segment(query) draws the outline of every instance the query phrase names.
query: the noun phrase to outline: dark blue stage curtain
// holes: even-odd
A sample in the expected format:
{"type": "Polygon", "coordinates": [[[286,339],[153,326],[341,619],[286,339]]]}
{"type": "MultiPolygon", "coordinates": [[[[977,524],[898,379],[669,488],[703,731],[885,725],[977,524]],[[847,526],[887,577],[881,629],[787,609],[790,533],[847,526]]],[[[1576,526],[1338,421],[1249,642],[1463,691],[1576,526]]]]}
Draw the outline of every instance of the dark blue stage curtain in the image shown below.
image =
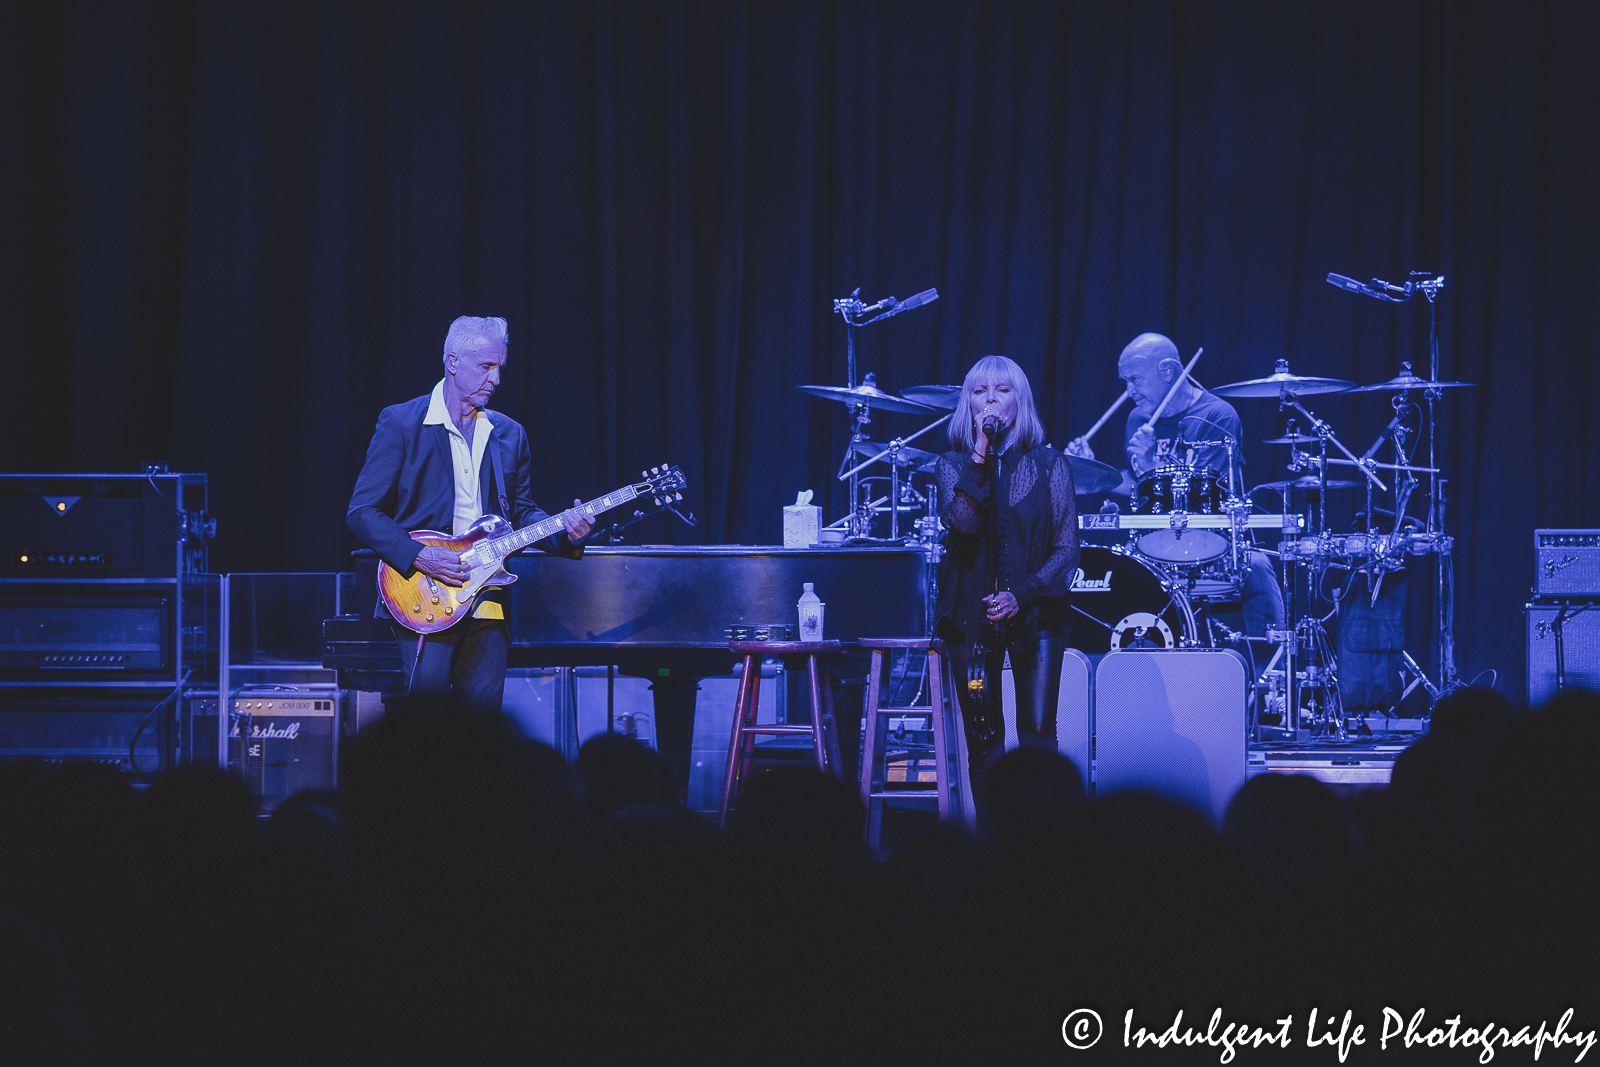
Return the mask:
{"type": "MultiPolygon", "coordinates": [[[[1450,475],[1463,672],[1498,666],[1520,681],[1519,607],[1531,582],[1530,530],[1540,525],[1600,525],[1596,421],[1597,7],[1589,0],[1530,2],[876,2],[95,2],[64,0],[10,7],[0,42],[0,296],[11,397],[3,468],[126,470],[148,458],[210,473],[222,533],[213,557],[221,570],[331,569],[345,561],[344,505],[379,408],[431,388],[447,321],[461,312],[509,316],[514,348],[498,406],[530,427],[549,503],[598,494],[648,465],[672,460],[689,474],[695,531],[653,518],[636,528],[641,540],[769,543],[780,539],[779,507],[802,487],[828,491],[846,432],[845,410],[793,390],[844,378],[844,333],[828,302],[860,285],[869,299],[938,287],[941,300],[861,333],[860,365],[887,388],[955,380],[982,353],[1009,353],[1028,370],[1054,441],[1079,434],[1116,394],[1114,355],[1142,329],[1170,332],[1207,385],[1267,374],[1280,356],[1299,371],[1374,383],[1426,358],[1426,305],[1387,306],[1325,285],[1326,272],[1392,279],[1419,268],[1449,276],[1439,307],[1442,376],[1481,383],[1446,402],[1438,458],[1450,475]]],[[[1242,400],[1251,481],[1282,477],[1283,451],[1257,443],[1283,425],[1272,401],[1242,400]]],[[[1315,404],[1359,452],[1391,416],[1385,395],[1315,404]]],[[[1427,621],[1430,581],[1413,573],[1413,622],[1427,621]]],[[[919,422],[888,414],[875,435],[908,434],[919,422]]],[[[1116,452],[1117,422],[1095,443],[1116,452]]]]}

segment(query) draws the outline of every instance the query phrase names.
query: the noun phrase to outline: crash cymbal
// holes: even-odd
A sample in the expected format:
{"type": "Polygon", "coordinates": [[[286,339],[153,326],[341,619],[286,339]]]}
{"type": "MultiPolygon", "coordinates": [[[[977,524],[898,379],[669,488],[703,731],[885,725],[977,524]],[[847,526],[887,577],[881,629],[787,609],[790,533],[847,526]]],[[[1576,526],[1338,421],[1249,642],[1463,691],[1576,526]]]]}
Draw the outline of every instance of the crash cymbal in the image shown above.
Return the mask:
{"type": "Polygon", "coordinates": [[[961,387],[952,385],[931,384],[910,387],[900,390],[900,395],[905,398],[940,410],[953,411],[958,403],[961,387]]]}
{"type": "Polygon", "coordinates": [[[1383,383],[1360,387],[1350,390],[1355,393],[1362,393],[1383,391],[1387,392],[1462,387],[1475,387],[1476,383],[1449,381],[1431,381],[1418,378],[1406,368],[1403,373],[1383,383]]]}
{"type": "Polygon", "coordinates": [[[1318,443],[1320,438],[1294,433],[1283,436],[1264,440],[1263,443],[1272,444],[1311,444],[1318,443]]]}
{"type": "MultiPolygon", "coordinates": [[[[1309,475],[1298,479],[1264,483],[1253,488],[1250,492],[1251,496],[1258,490],[1268,489],[1276,491],[1299,489],[1320,489],[1323,485],[1318,477],[1309,475]]],[[[1356,481],[1329,479],[1326,484],[1327,489],[1357,488],[1366,483],[1356,481]]]]}
{"type": "Polygon", "coordinates": [[[1120,484],[1122,475],[1119,470],[1103,462],[1076,456],[1066,455],[1073,476],[1075,495],[1086,495],[1104,493],[1108,492],[1120,484]]]}
{"type": "Polygon", "coordinates": [[[820,398],[851,404],[866,404],[875,409],[917,415],[938,415],[939,409],[897,397],[879,390],[869,374],[867,380],[852,389],[838,386],[802,385],[795,387],[801,391],[820,398]]]}
{"type": "MultiPolygon", "coordinates": [[[[936,465],[938,456],[934,453],[906,445],[901,445],[898,449],[895,457],[886,457],[884,462],[894,462],[901,467],[920,472],[932,471],[936,465]]],[[[876,456],[890,448],[887,443],[872,441],[852,442],[851,450],[862,456],[876,456]]]]}
{"type": "Polygon", "coordinates": [[[1354,383],[1342,380],[1322,377],[1296,375],[1289,372],[1287,360],[1279,359],[1276,363],[1274,374],[1266,377],[1211,387],[1210,391],[1215,395],[1227,397],[1277,397],[1285,393],[1300,395],[1349,391],[1355,387],[1354,383]]]}

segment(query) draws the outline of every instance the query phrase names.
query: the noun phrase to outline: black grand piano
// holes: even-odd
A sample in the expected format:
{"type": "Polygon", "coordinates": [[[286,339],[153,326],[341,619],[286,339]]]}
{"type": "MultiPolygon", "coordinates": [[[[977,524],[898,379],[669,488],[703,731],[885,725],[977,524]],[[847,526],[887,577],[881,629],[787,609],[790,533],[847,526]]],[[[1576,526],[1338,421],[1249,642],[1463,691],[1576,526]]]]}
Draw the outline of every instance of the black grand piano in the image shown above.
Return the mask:
{"type": "MultiPolygon", "coordinates": [[[[737,658],[727,647],[731,629],[785,625],[793,629],[804,582],[811,582],[825,605],[825,636],[845,643],[845,654],[829,662],[832,672],[848,678],[866,675],[866,657],[852,647],[860,636],[918,636],[926,634],[935,566],[931,550],[921,546],[877,546],[795,549],[761,546],[643,547],[590,547],[579,562],[532,552],[513,557],[507,566],[519,580],[510,587],[511,668],[608,665],[652,679],[659,747],[686,781],[697,680],[731,670],[737,658]]],[[[362,613],[326,620],[324,666],[338,671],[342,688],[398,692],[405,689],[400,657],[387,623],[373,620],[376,560],[369,554],[359,562],[362,613]]],[[[853,749],[854,731],[841,730],[841,741],[853,749]]]]}

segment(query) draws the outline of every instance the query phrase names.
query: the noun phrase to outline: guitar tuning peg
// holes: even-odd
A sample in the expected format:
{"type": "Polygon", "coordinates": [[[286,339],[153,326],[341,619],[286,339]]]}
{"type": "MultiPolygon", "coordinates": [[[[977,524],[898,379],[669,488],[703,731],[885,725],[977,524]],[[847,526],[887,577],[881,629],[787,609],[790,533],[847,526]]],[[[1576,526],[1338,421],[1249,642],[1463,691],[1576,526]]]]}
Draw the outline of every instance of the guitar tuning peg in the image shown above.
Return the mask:
{"type": "Polygon", "coordinates": [[[674,494],[677,501],[681,501],[683,498],[681,493],[674,494]]]}
{"type": "Polygon", "coordinates": [[[648,478],[650,473],[646,470],[641,470],[641,478],[648,478]]]}
{"type": "Polygon", "coordinates": [[[651,468],[652,474],[660,474],[660,467],[656,466],[651,468]]]}

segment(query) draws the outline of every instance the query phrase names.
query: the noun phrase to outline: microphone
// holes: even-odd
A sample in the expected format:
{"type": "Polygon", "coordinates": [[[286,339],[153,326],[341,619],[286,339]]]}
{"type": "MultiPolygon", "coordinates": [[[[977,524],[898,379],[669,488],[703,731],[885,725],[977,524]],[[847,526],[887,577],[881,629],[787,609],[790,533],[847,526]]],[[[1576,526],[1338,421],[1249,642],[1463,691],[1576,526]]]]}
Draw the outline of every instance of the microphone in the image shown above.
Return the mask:
{"type": "Polygon", "coordinates": [[[937,289],[928,289],[902,301],[898,300],[891,296],[880,301],[876,304],[865,307],[858,313],[861,315],[877,314],[879,320],[919,307],[938,299],[939,295],[937,289]]]}
{"type": "Polygon", "coordinates": [[[1402,415],[1397,413],[1380,433],[1377,439],[1372,445],[1360,458],[1364,460],[1369,460],[1375,455],[1385,440],[1389,438],[1401,425],[1402,415]]]}
{"type": "Polygon", "coordinates": [[[982,417],[981,426],[985,437],[992,439],[998,431],[1000,423],[998,417],[991,411],[986,411],[982,417]]]}
{"type": "Polygon", "coordinates": [[[1326,277],[1327,282],[1348,291],[1391,302],[1404,302],[1410,298],[1413,286],[1409,283],[1404,287],[1393,286],[1375,278],[1370,285],[1345,276],[1330,272],[1326,277]],[[1400,297],[1393,296],[1391,292],[1405,294],[1400,297]]]}

